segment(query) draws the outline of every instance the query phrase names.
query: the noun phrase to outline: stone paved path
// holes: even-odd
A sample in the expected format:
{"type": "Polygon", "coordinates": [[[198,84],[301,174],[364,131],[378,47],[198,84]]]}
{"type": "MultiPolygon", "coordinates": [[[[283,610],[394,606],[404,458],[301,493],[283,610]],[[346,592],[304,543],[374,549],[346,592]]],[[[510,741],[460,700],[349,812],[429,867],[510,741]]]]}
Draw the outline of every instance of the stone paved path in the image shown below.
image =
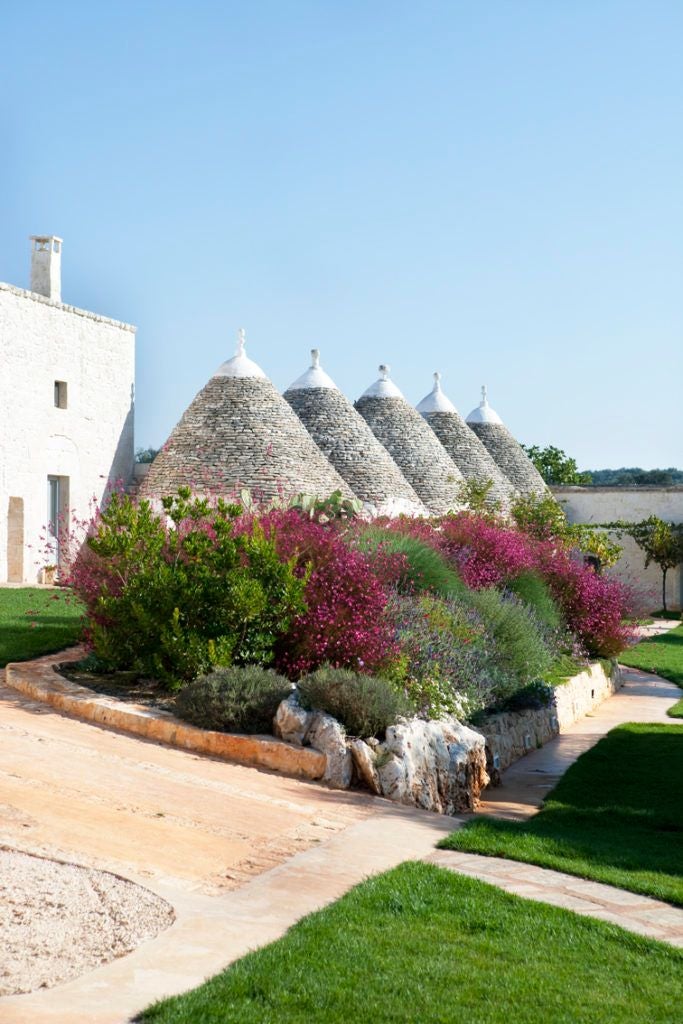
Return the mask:
{"type": "Polygon", "coordinates": [[[598,918],[642,935],[683,947],[683,910],[659,901],[610,886],[560,872],[501,858],[481,856],[457,851],[438,850],[425,859],[428,863],[485,881],[513,894],[573,911],[581,915],[598,918]]]}
{"type": "MultiPolygon", "coordinates": [[[[627,722],[654,722],[683,726],[682,720],[669,718],[665,711],[682,695],[679,688],[657,676],[634,669],[623,669],[626,678],[623,688],[594,711],[540,749],[532,752],[512,766],[503,774],[501,786],[492,790],[478,813],[522,821],[536,813],[545,797],[572,763],[616,725],[627,722]]],[[[517,895],[547,903],[610,922],[637,933],[683,947],[683,909],[611,886],[522,862],[455,851],[439,850],[424,859],[430,863],[488,882],[517,895]]]]}
{"type": "Polygon", "coordinates": [[[502,778],[502,785],[488,791],[478,813],[519,820],[536,812],[547,794],[557,783],[566,770],[585,752],[597,743],[599,739],[617,725],[627,722],[657,722],[667,724],[683,724],[683,720],[668,718],[666,710],[681,697],[681,691],[676,685],[650,673],[634,669],[622,667],[625,682],[621,690],[605,701],[592,713],[579,720],[540,749],[532,751],[507,769],[502,778]]]}

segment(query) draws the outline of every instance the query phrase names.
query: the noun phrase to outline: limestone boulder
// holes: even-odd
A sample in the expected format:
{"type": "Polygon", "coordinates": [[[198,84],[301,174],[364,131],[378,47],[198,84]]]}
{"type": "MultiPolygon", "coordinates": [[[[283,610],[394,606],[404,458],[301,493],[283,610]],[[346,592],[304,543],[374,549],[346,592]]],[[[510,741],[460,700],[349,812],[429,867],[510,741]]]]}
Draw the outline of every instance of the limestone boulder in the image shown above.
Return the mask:
{"type": "Polygon", "coordinates": [[[359,780],[373,793],[380,794],[381,790],[378,773],[375,762],[375,755],[372,747],[360,739],[351,739],[348,744],[352,757],[355,770],[359,780]]]}
{"type": "Polygon", "coordinates": [[[312,718],[312,713],[301,708],[295,691],[287,699],[281,702],[277,709],[273,722],[274,734],[285,741],[298,746],[302,746],[312,718]]]}
{"type": "Polygon", "coordinates": [[[474,809],[477,805],[481,791],[487,784],[485,740],[483,736],[449,716],[437,721],[424,721],[420,719],[404,720],[387,729],[386,739],[379,749],[378,760],[383,761],[382,750],[392,756],[377,771],[384,796],[444,814],[451,814],[474,809]]]}
{"type": "Polygon", "coordinates": [[[344,728],[333,717],[323,712],[316,711],[311,714],[311,718],[305,738],[306,743],[325,754],[327,759],[327,766],[322,780],[334,788],[347,789],[351,783],[353,772],[353,761],[351,752],[347,745],[344,728]]]}

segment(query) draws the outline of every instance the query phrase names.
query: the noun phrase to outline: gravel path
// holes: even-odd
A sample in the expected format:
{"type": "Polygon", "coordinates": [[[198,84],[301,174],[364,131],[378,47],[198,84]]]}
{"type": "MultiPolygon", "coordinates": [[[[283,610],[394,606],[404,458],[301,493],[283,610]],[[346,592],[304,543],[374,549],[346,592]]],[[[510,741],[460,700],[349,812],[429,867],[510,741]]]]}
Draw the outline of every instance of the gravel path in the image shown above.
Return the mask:
{"type": "Polygon", "coordinates": [[[40,988],[49,988],[128,953],[142,942],[155,936],[172,923],[174,916],[171,905],[140,886],[109,873],[33,856],[8,848],[0,848],[0,995],[24,993],[40,988]]]}

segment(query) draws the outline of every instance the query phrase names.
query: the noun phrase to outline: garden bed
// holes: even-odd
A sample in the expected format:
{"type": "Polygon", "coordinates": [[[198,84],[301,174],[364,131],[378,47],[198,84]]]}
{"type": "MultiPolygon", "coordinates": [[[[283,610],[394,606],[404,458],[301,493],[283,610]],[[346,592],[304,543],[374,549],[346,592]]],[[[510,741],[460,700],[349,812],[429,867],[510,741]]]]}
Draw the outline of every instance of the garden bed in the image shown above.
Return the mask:
{"type": "Polygon", "coordinates": [[[328,714],[304,710],[291,698],[280,705],[274,725],[277,735],[244,735],[190,726],[172,714],[172,697],[147,680],[137,679],[129,673],[96,674],[78,668],[78,658],[65,662],[63,653],[27,663],[9,665],[5,671],[8,685],[77,717],[154,740],[239,763],[325,783],[334,788],[346,789],[353,784],[394,801],[446,814],[476,809],[482,790],[514,761],[540,746],[598,704],[622,684],[617,665],[610,674],[600,661],[553,690],[556,696],[549,707],[489,716],[475,731],[448,715],[439,721],[401,720],[389,728],[383,741],[346,737],[340,724],[328,714]]]}

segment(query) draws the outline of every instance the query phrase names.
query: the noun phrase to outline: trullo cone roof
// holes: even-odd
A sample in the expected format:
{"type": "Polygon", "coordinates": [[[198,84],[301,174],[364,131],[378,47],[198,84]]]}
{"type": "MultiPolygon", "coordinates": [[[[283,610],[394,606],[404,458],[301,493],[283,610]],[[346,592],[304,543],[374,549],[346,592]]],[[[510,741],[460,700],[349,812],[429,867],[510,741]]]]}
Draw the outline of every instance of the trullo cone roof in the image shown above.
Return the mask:
{"type": "Polygon", "coordinates": [[[345,498],[355,498],[352,490],[329,463],[299,419],[258,365],[245,356],[243,332],[240,332],[237,354],[221,366],[192,402],[151,466],[140,490],[142,496],[160,496],[174,492],[180,485],[189,485],[199,494],[228,496],[243,488],[249,489],[257,498],[267,501],[277,496],[288,497],[301,492],[324,497],[339,489],[345,498]]]}
{"type": "Polygon", "coordinates": [[[355,402],[355,407],[366,421],[377,438],[390,454],[421,500],[432,513],[439,514],[461,507],[459,491],[463,481],[462,474],[432,430],[419,413],[409,404],[389,377],[389,368],[383,365],[380,369],[380,378],[355,402]]]}
{"type": "Polygon", "coordinates": [[[486,387],[482,387],[482,401],[467,417],[467,425],[475,432],[505,475],[523,496],[542,495],[547,493],[546,485],[538,471],[517,441],[503,423],[501,419],[488,403],[486,387]]]}
{"type": "Polygon", "coordinates": [[[358,497],[380,514],[396,515],[402,513],[410,515],[427,514],[426,509],[388,452],[377,439],[366,422],[320,366],[319,352],[313,349],[311,367],[288,388],[284,397],[297,414],[321,450],[358,497]]]}
{"type": "Polygon", "coordinates": [[[508,510],[516,495],[515,489],[496,463],[476,433],[470,428],[441,388],[440,374],[434,373],[434,388],[417,406],[417,411],[423,416],[466,479],[481,482],[489,480],[493,483],[486,498],[489,505],[497,505],[504,511],[508,510]]]}

